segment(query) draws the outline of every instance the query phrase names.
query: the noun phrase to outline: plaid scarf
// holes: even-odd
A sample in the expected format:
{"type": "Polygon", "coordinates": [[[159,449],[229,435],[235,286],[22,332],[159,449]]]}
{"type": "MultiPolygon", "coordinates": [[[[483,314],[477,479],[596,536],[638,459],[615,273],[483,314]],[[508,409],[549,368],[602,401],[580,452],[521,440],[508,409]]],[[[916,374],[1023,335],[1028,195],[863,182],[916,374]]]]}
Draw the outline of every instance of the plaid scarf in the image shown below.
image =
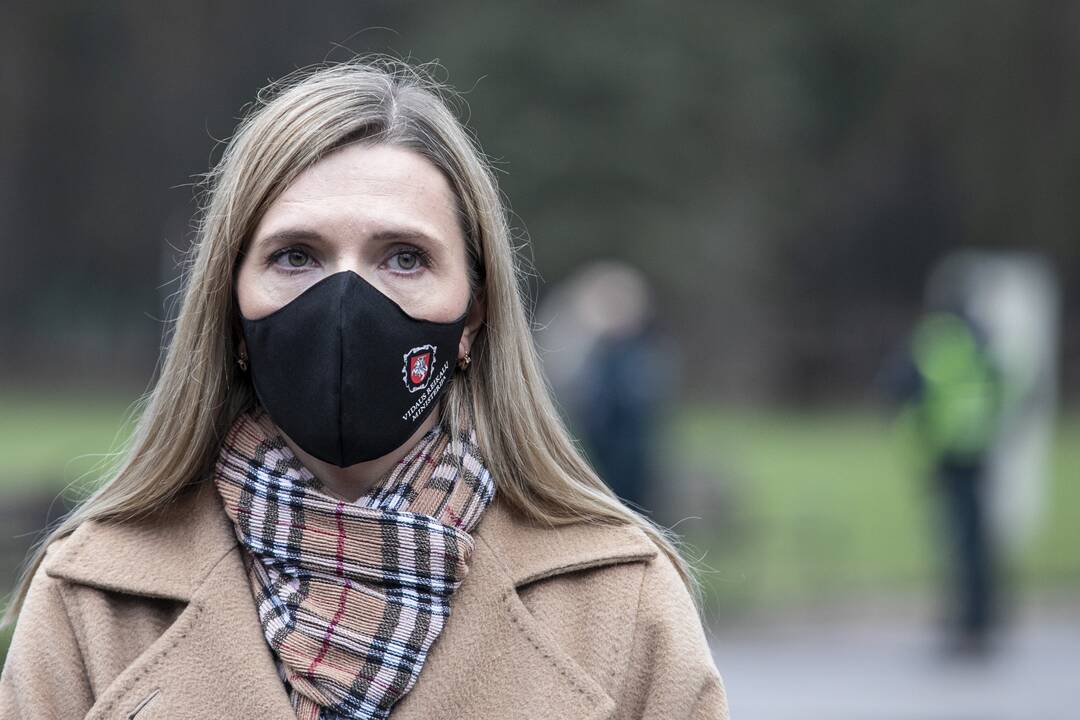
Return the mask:
{"type": "Polygon", "coordinates": [[[239,416],[222,444],[213,477],[242,546],[261,625],[297,716],[302,720],[336,720],[340,718],[387,718],[393,706],[414,686],[430,649],[449,618],[451,596],[466,576],[473,543],[469,533],[493,498],[495,485],[478,452],[473,430],[451,440],[441,426],[434,426],[376,487],[351,504],[330,491],[297,459],[262,406],[239,416]]]}

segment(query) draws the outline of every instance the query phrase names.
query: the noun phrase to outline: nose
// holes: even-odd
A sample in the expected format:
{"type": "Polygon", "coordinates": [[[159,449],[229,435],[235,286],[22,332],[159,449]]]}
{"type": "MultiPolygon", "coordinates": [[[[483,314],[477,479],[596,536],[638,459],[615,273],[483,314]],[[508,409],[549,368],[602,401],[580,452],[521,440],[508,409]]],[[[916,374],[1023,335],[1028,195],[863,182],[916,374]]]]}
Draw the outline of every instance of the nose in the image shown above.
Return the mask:
{"type": "Polygon", "coordinates": [[[332,273],[351,272],[369,282],[374,282],[374,277],[365,274],[365,269],[359,258],[350,257],[342,259],[334,264],[329,271],[332,273]]]}
{"type": "Polygon", "coordinates": [[[388,288],[383,287],[375,270],[370,267],[365,267],[365,264],[358,258],[349,257],[341,259],[328,268],[328,273],[339,274],[344,272],[351,273],[361,279],[367,284],[375,288],[380,292],[384,293],[388,292],[388,288]]]}

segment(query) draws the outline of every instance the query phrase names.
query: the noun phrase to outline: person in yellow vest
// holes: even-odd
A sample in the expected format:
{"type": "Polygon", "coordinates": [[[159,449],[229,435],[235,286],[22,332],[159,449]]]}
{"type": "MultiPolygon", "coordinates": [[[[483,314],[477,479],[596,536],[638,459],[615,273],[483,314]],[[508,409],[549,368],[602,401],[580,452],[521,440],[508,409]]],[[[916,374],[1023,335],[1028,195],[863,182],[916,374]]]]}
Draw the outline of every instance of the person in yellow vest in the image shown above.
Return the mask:
{"type": "Polygon", "coordinates": [[[987,651],[997,612],[995,558],[992,533],[988,522],[986,476],[987,460],[997,436],[1004,399],[1003,381],[980,329],[966,313],[952,309],[929,312],[916,326],[909,343],[909,380],[905,394],[916,433],[925,450],[928,463],[941,495],[950,554],[952,607],[949,620],[949,649],[963,655],[981,655],[987,651]]]}

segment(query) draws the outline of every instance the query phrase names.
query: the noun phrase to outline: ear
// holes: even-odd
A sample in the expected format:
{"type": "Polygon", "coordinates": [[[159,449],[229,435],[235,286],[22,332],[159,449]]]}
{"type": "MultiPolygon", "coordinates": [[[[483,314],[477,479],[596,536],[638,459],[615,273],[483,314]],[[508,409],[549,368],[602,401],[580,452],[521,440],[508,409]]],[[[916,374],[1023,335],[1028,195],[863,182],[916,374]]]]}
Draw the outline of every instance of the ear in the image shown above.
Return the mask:
{"type": "Polygon", "coordinates": [[[466,320],[466,324],[459,343],[458,360],[460,361],[465,355],[469,353],[476,336],[483,324],[486,317],[486,304],[484,291],[482,288],[474,297],[466,320]]]}

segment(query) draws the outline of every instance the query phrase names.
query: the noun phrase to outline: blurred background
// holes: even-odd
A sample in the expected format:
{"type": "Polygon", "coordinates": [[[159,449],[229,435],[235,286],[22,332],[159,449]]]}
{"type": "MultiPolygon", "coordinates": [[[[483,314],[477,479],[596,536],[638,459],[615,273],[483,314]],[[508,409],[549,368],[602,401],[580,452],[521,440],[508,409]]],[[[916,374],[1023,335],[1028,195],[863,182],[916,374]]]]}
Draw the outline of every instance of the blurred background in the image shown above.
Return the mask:
{"type": "Polygon", "coordinates": [[[192,241],[196,180],[211,167],[257,89],[296,68],[370,49],[443,65],[440,76],[465,93],[462,114],[496,164],[521,243],[545,367],[581,445],[619,494],[679,534],[700,571],[711,640],[736,718],[1075,718],[1070,681],[1080,663],[1080,379],[1077,281],[1080,277],[1080,3],[1035,1],[595,2],[280,2],[54,2],[6,5],[0,29],[0,201],[5,259],[0,268],[0,569],[7,593],[29,545],[96,481],[99,465],[130,431],[129,405],[151,386],[177,298],[180,254],[192,241]]]}

